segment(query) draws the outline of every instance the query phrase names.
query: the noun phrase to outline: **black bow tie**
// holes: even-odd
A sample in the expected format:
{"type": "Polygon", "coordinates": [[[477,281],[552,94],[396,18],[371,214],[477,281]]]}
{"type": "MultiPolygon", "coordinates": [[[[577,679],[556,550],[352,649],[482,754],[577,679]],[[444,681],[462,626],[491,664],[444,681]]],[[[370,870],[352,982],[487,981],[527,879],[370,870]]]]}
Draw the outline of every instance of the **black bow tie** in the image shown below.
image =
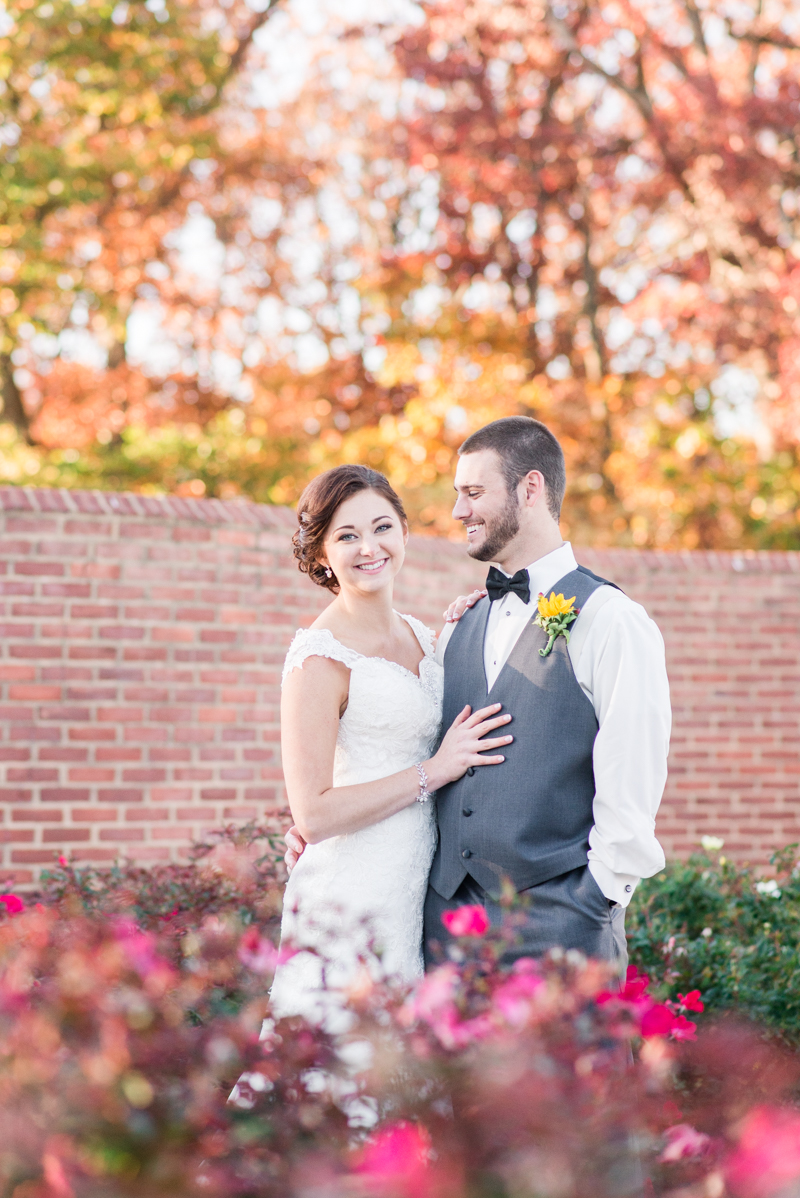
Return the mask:
{"type": "Polygon", "coordinates": [[[514,593],[527,605],[530,601],[530,581],[528,571],[524,569],[519,570],[513,577],[509,577],[496,568],[492,566],[489,570],[486,582],[486,587],[490,601],[493,602],[509,593],[514,593]]]}

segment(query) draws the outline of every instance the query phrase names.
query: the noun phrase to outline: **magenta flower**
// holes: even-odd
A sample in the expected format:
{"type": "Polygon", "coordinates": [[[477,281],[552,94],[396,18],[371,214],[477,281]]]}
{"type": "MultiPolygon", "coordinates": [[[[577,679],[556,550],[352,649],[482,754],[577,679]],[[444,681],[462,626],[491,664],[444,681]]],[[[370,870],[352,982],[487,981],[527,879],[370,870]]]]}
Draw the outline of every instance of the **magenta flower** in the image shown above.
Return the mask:
{"type": "Polygon", "coordinates": [[[458,908],[444,912],[442,916],[442,922],[449,933],[457,937],[461,936],[478,937],[485,935],[490,925],[488,916],[484,907],[477,905],[465,905],[458,908]]]}
{"type": "Polygon", "coordinates": [[[641,1033],[644,1038],[657,1035],[667,1036],[672,1032],[676,1017],[672,1011],[664,1004],[655,1003],[643,1011],[640,1027],[641,1033]]]}
{"type": "Polygon", "coordinates": [[[639,973],[638,968],[634,965],[629,965],[627,969],[625,985],[621,988],[620,995],[621,998],[628,1001],[635,1001],[642,998],[649,987],[650,981],[649,976],[643,973],[639,973]]]}
{"type": "Polygon", "coordinates": [[[368,1184],[371,1193],[401,1194],[406,1198],[422,1198],[430,1190],[430,1140],[426,1131],[415,1125],[402,1121],[381,1130],[364,1147],[356,1171],[368,1184]]]}
{"type": "Polygon", "coordinates": [[[673,1016],[673,1024],[670,1030],[670,1034],[674,1040],[681,1041],[688,1041],[696,1039],[696,1024],[681,1014],[673,1016]]]}
{"type": "Polygon", "coordinates": [[[25,909],[25,905],[20,897],[12,893],[0,894],[0,903],[5,904],[7,913],[11,915],[17,914],[21,912],[25,909]]]}
{"type": "Polygon", "coordinates": [[[684,995],[679,993],[678,996],[678,1002],[686,1011],[704,1012],[704,1004],[701,998],[701,990],[695,989],[684,995]]]}
{"type": "Polygon", "coordinates": [[[792,1110],[766,1106],[755,1108],[744,1121],[738,1145],[726,1163],[726,1180],[732,1193],[739,1198],[771,1198],[780,1194],[794,1193],[796,1184],[800,1179],[800,1114],[792,1110]]]}

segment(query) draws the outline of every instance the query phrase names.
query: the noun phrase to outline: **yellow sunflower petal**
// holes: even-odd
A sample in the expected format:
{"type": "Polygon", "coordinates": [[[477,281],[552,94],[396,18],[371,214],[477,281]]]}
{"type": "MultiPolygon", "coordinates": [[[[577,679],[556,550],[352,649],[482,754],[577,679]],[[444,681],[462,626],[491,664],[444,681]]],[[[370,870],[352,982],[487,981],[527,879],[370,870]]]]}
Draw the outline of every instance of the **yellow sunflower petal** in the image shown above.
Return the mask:
{"type": "Polygon", "coordinates": [[[540,594],[538,601],[538,611],[541,617],[547,617],[553,614],[550,606],[550,602],[544,594],[540,594]]]}
{"type": "Polygon", "coordinates": [[[575,595],[567,601],[562,593],[556,594],[552,591],[548,600],[543,594],[539,596],[538,605],[539,614],[544,618],[554,617],[572,612],[575,599],[575,595]]]}

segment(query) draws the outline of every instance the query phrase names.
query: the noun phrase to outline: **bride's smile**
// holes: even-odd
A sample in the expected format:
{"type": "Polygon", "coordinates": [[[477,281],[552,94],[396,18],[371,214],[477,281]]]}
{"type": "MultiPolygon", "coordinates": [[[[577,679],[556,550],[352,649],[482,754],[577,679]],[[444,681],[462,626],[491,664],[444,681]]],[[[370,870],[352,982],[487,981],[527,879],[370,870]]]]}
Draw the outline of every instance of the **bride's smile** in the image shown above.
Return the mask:
{"type": "Polygon", "coordinates": [[[357,563],[355,568],[363,572],[376,573],[382,569],[383,567],[389,560],[388,558],[383,558],[375,562],[357,563]]]}

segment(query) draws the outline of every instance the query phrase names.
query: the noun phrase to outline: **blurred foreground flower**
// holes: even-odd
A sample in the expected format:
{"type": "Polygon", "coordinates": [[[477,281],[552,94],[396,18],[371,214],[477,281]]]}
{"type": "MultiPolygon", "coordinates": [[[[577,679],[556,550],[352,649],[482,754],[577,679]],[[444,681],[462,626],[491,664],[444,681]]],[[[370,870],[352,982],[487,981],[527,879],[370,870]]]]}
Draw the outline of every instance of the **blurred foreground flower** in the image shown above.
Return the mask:
{"type": "Polygon", "coordinates": [[[464,905],[455,909],[443,912],[442,922],[449,933],[457,937],[464,936],[479,937],[485,935],[489,928],[490,924],[488,916],[484,907],[480,905],[464,905]]]}
{"type": "Polygon", "coordinates": [[[104,892],[109,909],[80,914],[97,894],[75,870],[58,874],[64,897],[0,920],[0,1190],[10,1198],[292,1198],[300,1194],[355,1198],[631,1198],[644,1165],[657,1195],[710,1195],[723,1175],[734,1198],[775,1198],[800,1178],[800,1114],[783,1106],[800,1081],[800,1064],[752,1030],[694,1024],[686,1014],[704,1010],[696,988],[663,1002],[651,992],[648,977],[632,966],[621,988],[606,964],[564,952],[502,968],[500,937],[477,934],[474,909],[460,910],[459,957],[431,971],[413,987],[394,987],[375,977],[358,989],[347,1031],[337,1036],[301,1018],[269,1018],[268,987],[279,956],[272,894],[253,895],[185,874],[179,865],[141,896],[124,869],[104,892]],[[141,923],[130,916],[135,902],[146,912],[141,923]]]}
{"type": "Polygon", "coordinates": [[[792,1198],[798,1191],[797,1186],[800,1181],[800,1111],[764,1106],[749,1113],[743,1122],[737,1148],[726,1162],[726,1179],[732,1193],[740,1198],[792,1198]]]}
{"type": "Polygon", "coordinates": [[[660,1163],[669,1163],[699,1157],[708,1149],[710,1142],[710,1137],[687,1124],[679,1124],[667,1129],[665,1135],[667,1143],[659,1158],[660,1163]]]}
{"type": "Polygon", "coordinates": [[[417,1125],[402,1121],[386,1127],[369,1140],[361,1152],[355,1171],[368,1193],[378,1195],[402,1196],[406,1198],[424,1198],[431,1190],[431,1143],[429,1134],[417,1125]]]}
{"type": "Polygon", "coordinates": [[[0,904],[5,904],[6,912],[10,915],[17,914],[21,912],[25,909],[25,905],[22,899],[18,896],[12,893],[0,894],[0,904]]]}

